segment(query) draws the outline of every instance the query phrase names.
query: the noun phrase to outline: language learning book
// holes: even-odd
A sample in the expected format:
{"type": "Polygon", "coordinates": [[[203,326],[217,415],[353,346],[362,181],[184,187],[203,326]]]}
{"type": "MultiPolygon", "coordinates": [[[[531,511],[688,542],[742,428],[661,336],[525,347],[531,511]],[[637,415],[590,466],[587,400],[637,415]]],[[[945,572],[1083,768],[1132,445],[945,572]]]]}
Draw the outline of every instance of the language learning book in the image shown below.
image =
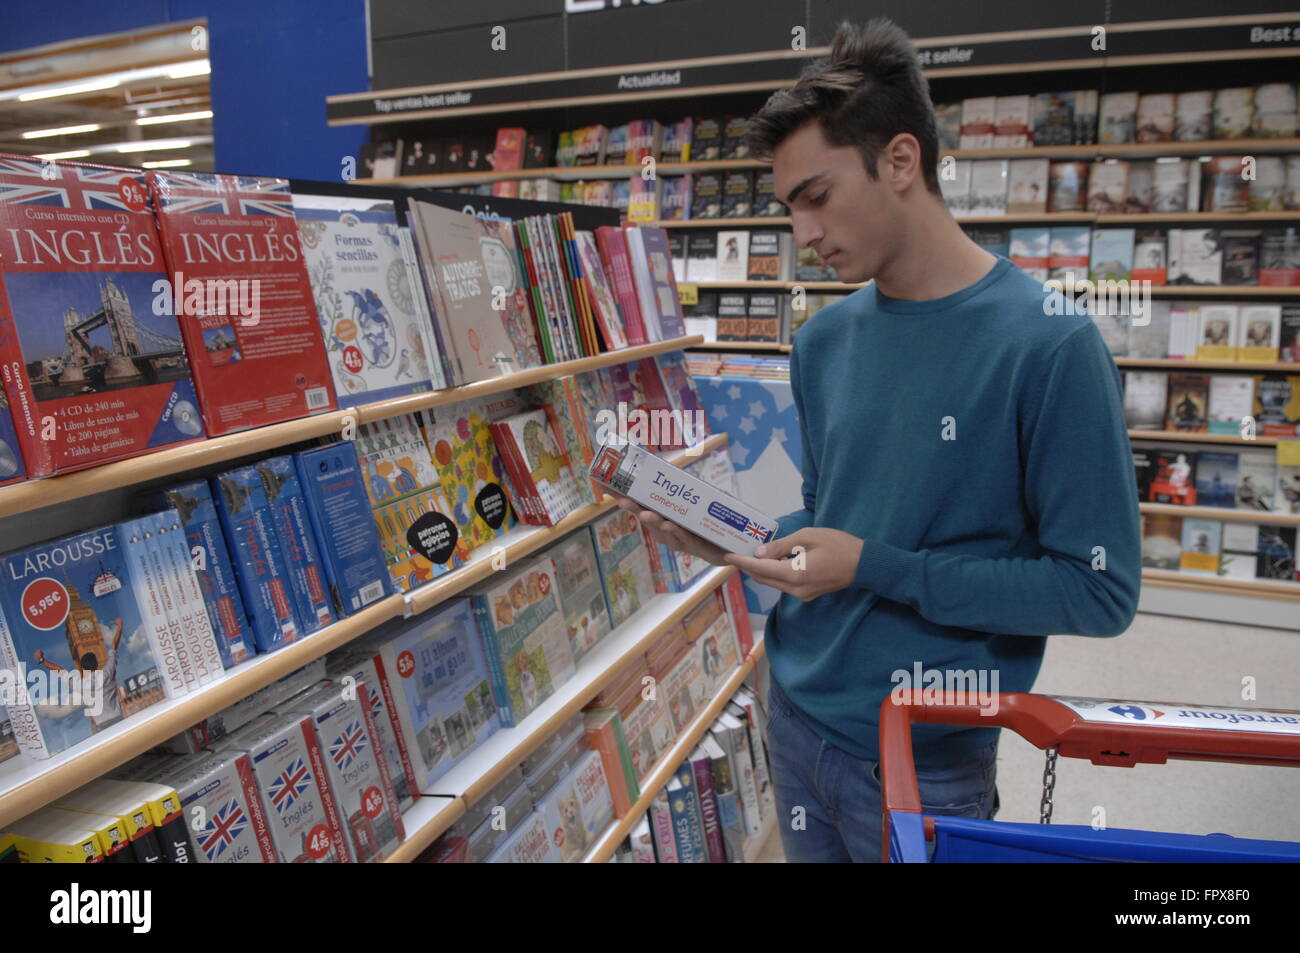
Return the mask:
{"type": "MultiPolygon", "coordinates": [[[[154,287],[167,279],[162,244],[136,170],[0,155],[0,371],[18,446],[0,457],[0,480],[12,479],[24,460],[28,476],[40,477],[122,459],[205,436],[186,346],[171,302],[154,287]]],[[[7,427],[0,425],[0,439],[8,438],[7,427]]]]}
{"type": "Polygon", "coordinates": [[[189,172],[151,170],[146,177],[153,195],[180,326],[190,357],[208,435],[214,436],[332,410],[337,404],[286,179],[189,172]],[[231,281],[239,304],[231,307],[231,281]],[[220,300],[209,289],[222,288],[220,300]]]}

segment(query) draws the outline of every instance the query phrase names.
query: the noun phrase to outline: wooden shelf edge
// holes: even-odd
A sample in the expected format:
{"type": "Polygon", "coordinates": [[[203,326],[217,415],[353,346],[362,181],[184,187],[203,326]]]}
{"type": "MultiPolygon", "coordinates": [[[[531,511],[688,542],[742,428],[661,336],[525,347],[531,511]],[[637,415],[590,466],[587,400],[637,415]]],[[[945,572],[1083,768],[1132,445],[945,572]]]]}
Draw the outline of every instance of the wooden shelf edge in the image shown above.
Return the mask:
{"type": "Polygon", "coordinates": [[[728,679],[706,708],[697,714],[665,755],[658,760],[641,786],[642,793],[630,810],[616,825],[610,828],[584,859],[583,863],[604,863],[654,800],[661,788],[668,783],[675,771],[695,747],[726,704],[754,668],[764,651],[764,643],[760,640],[728,679]]]}
{"type": "Polygon", "coordinates": [[[1205,592],[1213,594],[1266,598],[1300,602],[1300,583],[1274,582],[1221,578],[1212,576],[1198,576],[1190,573],[1173,570],[1162,570],[1143,568],[1141,573],[1143,584],[1205,592]]]}
{"type": "MultiPolygon", "coordinates": [[[[576,713],[580,711],[630,663],[668,629],[676,624],[736,571],[733,567],[716,567],[703,577],[704,582],[693,588],[679,606],[629,647],[613,662],[596,675],[586,687],[558,709],[529,729],[528,733],[512,746],[461,792],[438,795],[452,798],[462,805],[462,812],[488,794],[503,777],[576,713]]],[[[413,832],[408,831],[407,842],[426,835],[427,831],[422,827],[413,832]]],[[[448,823],[429,836],[425,846],[447,829],[448,823]]]]}
{"type": "Polygon", "coordinates": [[[1195,518],[1218,519],[1236,522],[1246,522],[1275,525],[1300,526],[1300,515],[1252,510],[1205,506],[1189,506],[1139,501],[1140,512],[1161,515],[1189,516],[1195,518]]]}
{"type": "Polygon", "coordinates": [[[1204,360],[1169,358],[1138,358],[1114,357],[1117,366],[1126,367],[1188,368],[1193,369],[1277,372],[1287,374],[1300,374],[1300,363],[1204,360]]]}
{"type": "Polygon", "coordinates": [[[403,819],[404,826],[409,818],[414,819],[414,815],[425,813],[420,802],[426,799],[433,801],[447,801],[446,805],[437,811],[432,819],[414,828],[392,853],[385,859],[384,863],[407,863],[414,862],[420,854],[448,829],[465,815],[466,807],[461,799],[422,795],[416,805],[404,812],[403,819]]]}
{"type": "MultiPolygon", "coordinates": [[[[146,713],[123,722],[120,730],[109,729],[109,736],[80,743],[88,747],[63,760],[66,752],[55,757],[56,765],[25,780],[0,796],[0,828],[99,777],[132,758],[186,730],[194,724],[340,646],[389,619],[401,615],[403,600],[396,594],[276,652],[257,657],[232,670],[230,674],[195,693],[161,704],[165,709],[152,716],[146,713]]],[[[25,761],[25,765],[39,768],[40,762],[25,761]]]]}
{"type": "Polygon", "coordinates": [[[693,335],[534,368],[492,379],[353,407],[186,444],[66,474],[31,480],[0,490],[0,517],[15,515],[107,491],[193,470],[341,431],[347,418],[362,423],[502,392],[540,382],[686,348],[703,340],[703,335],[693,335]]]}
{"type": "Polygon", "coordinates": [[[1250,446],[1276,446],[1279,441],[1296,438],[1282,437],[1259,436],[1251,440],[1247,440],[1239,436],[1228,434],[1213,434],[1205,432],[1192,432],[1157,430],[1142,430],[1128,429],[1128,434],[1131,439],[1150,440],[1161,440],[1175,442],[1216,443],[1250,446]]]}

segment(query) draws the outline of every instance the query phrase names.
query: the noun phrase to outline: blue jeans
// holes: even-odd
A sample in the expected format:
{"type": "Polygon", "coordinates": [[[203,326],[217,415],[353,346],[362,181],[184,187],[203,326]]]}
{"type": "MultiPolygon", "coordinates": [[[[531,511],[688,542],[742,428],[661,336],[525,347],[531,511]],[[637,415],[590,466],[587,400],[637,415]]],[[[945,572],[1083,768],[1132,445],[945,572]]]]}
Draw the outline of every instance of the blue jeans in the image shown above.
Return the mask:
{"type": "MultiPolygon", "coordinates": [[[[881,789],[877,761],[858,758],[820,738],[798,714],[773,678],[768,703],[767,737],[777,814],[777,819],[787,862],[881,862],[881,789]]],[[[974,759],[936,769],[917,769],[918,783],[924,814],[990,819],[999,808],[996,787],[996,741],[979,751],[974,759]]]]}

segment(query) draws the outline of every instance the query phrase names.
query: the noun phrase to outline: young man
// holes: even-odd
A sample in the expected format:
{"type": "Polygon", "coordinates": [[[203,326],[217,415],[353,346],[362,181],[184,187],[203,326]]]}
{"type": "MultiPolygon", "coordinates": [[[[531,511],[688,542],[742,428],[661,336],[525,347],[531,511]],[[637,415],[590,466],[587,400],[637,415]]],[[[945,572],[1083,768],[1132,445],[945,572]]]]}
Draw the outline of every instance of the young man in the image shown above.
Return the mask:
{"type": "MultiPolygon", "coordinates": [[[[782,841],[789,861],[881,860],[878,724],[881,701],[909,683],[914,669],[974,676],[994,691],[1030,691],[1050,634],[1118,636],[1134,617],[1140,580],[1140,523],[1117,368],[1090,317],[1067,312],[1043,285],[970,241],[949,214],[939,191],[936,128],[927,84],[907,35],[887,20],[861,27],[840,26],[827,60],[811,65],[793,87],[773,95],[752,122],[754,152],[772,157],[778,195],[790,209],[797,245],[816,249],[844,282],[874,282],[820,312],[799,331],[791,357],[791,381],[802,433],[803,508],[781,518],[779,535],[753,558],[732,556],[624,499],[658,539],[719,564],[732,564],[784,593],[768,620],[764,639],[773,677],[768,730],[782,841]]],[[[924,723],[912,732],[921,798],[926,813],[988,818],[996,811],[996,728],[956,728],[924,723]]]]}

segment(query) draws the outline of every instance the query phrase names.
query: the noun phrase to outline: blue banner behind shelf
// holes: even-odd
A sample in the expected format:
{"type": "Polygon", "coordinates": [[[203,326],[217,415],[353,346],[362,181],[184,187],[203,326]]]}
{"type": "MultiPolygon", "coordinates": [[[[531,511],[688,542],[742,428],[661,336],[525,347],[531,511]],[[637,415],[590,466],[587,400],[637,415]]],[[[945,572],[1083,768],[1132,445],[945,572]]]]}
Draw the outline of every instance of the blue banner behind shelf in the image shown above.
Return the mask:
{"type": "MultiPolygon", "coordinates": [[[[801,443],[799,424],[790,382],[783,381],[697,376],[696,381],[707,417],[713,430],[729,434],[728,450],[737,476],[738,497],[772,516],[782,516],[802,506],[801,443]]],[[[766,619],[780,595],[779,590],[759,584],[743,573],[747,605],[756,633],[761,633],[766,619]]]]}

